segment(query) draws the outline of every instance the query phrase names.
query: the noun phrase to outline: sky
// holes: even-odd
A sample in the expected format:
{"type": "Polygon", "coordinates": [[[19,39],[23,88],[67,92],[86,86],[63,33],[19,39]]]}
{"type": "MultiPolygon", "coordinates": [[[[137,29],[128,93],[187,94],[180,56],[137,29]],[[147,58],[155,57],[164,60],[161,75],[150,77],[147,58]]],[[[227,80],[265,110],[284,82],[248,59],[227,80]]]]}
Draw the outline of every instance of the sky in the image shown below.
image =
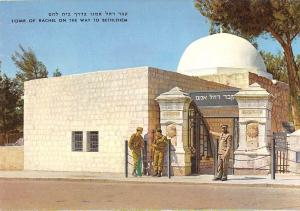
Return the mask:
{"type": "MultiPolygon", "coordinates": [[[[172,71],[176,71],[179,60],[185,49],[190,43],[209,34],[209,21],[195,9],[193,0],[97,0],[42,0],[38,1],[0,1],[0,61],[2,61],[1,70],[12,78],[18,70],[11,59],[11,55],[17,50],[20,43],[26,49],[31,48],[35,53],[38,59],[45,64],[50,77],[57,67],[65,75],[103,70],[142,66],[150,66],[172,71]],[[44,22],[53,18],[57,22],[44,22]],[[103,23],[102,18],[111,20],[103,23]],[[111,22],[118,19],[124,22],[111,22]],[[80,18],[88,20],[81,23],[80,18]],[[17,21],[25,19],[26,23],[17,21]],[[78,19],[72,23],[70,19],[78,19]],[[67,22],[58,22],[63,19],[67,22]]],[[[280,46],[270,37],[258,38],[259,49],[275,53],[282,51],[280,46]]],[[[295,54],[300,54],[300,42],[298,38],[293,46],[295,54]]]]}

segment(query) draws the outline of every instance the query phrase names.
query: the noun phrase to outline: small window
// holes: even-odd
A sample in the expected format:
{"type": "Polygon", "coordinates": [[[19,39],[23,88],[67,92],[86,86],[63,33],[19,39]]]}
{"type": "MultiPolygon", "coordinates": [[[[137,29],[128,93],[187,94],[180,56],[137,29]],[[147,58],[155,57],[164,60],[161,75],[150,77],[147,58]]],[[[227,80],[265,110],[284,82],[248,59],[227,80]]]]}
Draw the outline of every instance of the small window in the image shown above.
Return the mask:
{"type": "Polygon", "coordinates": [[[296,163],[300,163],[300,152],[296,152],[296,163]]]}
{"type": "Polygon", "coordinates": [[[98,131],[91,131],[87,132],[87,151],[90,152],[98,152],[98,131]]]}
{"type": "Polygon", "coordinates": [[[72,151],[83,151],[83,132],[81,131],[73,131],[72,134],[72,151]]]}

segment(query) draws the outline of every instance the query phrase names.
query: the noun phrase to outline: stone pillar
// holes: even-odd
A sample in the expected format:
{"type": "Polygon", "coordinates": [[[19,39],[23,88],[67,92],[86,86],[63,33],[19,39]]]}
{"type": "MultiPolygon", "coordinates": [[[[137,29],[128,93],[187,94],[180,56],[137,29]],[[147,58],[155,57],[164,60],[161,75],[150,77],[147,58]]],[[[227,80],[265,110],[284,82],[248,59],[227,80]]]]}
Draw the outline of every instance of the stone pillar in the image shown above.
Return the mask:
{"type": "Polygon", "coordinates": [[[242,90],[235,95],[235,99],[237,100],[239,108],[239,143],[238,147],[235,151],[235,161],[234,166],[235,170],[235,174],[269,174],[270,154],[268,147],[271,143],[272,134],[271,131],[271,125],[272,95],[262,88],[256,82],[247,88],[242,90]]]}
{"type": "Polygon", "coordinates": [[[161,127],[163,134],[167,134],[167,137],[171,139],[172,147],[171,160],[172,170],[174,175],[191,175],[191,153],[189,149],[188,142],[188,111],[191,100],[192,101],[188,94],[183,92],[180,88],[176,87],[167,92],[162,94],[155,99],[159,103],[160,109],[160,121],[161,127]]]}

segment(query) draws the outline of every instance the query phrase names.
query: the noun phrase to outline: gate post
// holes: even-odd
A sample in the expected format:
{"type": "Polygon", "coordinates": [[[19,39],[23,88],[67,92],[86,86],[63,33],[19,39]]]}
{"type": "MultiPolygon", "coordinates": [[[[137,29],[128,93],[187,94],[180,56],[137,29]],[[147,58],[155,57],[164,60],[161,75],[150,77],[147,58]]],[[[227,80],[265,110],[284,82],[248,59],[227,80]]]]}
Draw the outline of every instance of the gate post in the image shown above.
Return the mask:
{"type": "Polygon", "coordinates": [[[271,179],[275,180],[276,166],[276,161],[275,146],[275,140],[273,137],[272,141],[272,145],[271,156],[271,179]]]}
{"type": "Polygon", "coordinates": [[[171,176],[171,141],[172,140],[168,139],[168,156],[167,154],[168,158],[168,177],[170,180],[171,176]]]}
{"type": "Polygon", "coordinates": [[[161,94],[155,99],[158,103],[160,108],[160,125],[162,130],[167,136],[172,138],[172,152],[176,158],[174,161],[174,166],[172,166],[172,170],[175,175],[191,175],[191,155],[188,142],[189,140],[188,133],[189,135],[188,121],[188,117],[189,107],[192,100],[188,93],[183,92],[183,90],[177,87],[175,87],[167,92],[161,94]],[[173,145],[175,150],[173,151],[173,145]]]}
{"type": "Polygon", "coordinates": [[[147,146],[147,142],[149,141],[145,139],[144,142],[144,149],[141,151],[143,152],[142,157],[143,170],[143,174],[146,175],[147,173],[148,161],[147,163],[148,158],[147,149],[148,151],[147,146]]]}
{"type": "Polygon", "coordinates": [[[125,176],[127,179],[128,175],[128,140],[125,140],[125,176]]]}
{"type": "Polygon", "coordinates": [[[270,165],[270,151],[268,146],[271,141],[271,122],[272,102],[273,96],[264,89],[259,84],[255,83],[246,88],[241,90],[236,94],[234,96],[238,103],[239,109],[239,145],[234,153],[235,160],[234,165],[235,173],[240,174],[251,173],[268,175],[270,171],[262,168],[270,165]],[[247,162],[243,161],[247,159],[247,162]]]}
{"type": "Polygon", "coordinates": [[[217,172],[218,166],[218,149],[219,141],[220,140],[216,139],[216,150],[214,156],[215,157],[214,160],[214,175],[215,177],[217,172]]]}

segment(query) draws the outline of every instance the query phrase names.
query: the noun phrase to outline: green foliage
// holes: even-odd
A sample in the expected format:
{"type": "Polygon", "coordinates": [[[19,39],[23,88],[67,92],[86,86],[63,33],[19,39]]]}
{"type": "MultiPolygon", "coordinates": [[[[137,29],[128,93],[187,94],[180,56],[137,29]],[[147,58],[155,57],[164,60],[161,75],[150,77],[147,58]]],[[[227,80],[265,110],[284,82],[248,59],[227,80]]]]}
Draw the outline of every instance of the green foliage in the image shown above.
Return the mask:
{"type": "MultiPolygon", "coordinates": [[[[262,56],[266,65],[267,71],[273,75],[274,79],[284,82],[289,83],[288,80],[288,76],[287,65],[285,61],[284,55],[281,53],[279,53],[275,55],[269,52],[260,51],[260,53],[262,56]]],[[[296,55],[295,60],[298,70],[299,70],[300,68],[300,55],[296,55]]],[[[300,72],[298,71],[298,75],[300,76],[300,72]]]]}
{"type": "Polygon", "coordinates": [[[13,80],[9,78],[4,74],[3,75],[0,71],[0,134],[7,134],[9,131],[14,130],[19,126],[22,125],[22,116],[23,118],[22,112],[23,114],[22,109],[19,104],[22,93],[18,87],[18,83],[15,79],[13,80]]]}
{"type": "Polygon", "coordinates": [[[286,36],[287,39],[291,40],[296,36],[297,36],[300,30],[300,1],[290,0],[283,1],[281,0],[245,0],[241,1],[231,0],[222,1],[218,0],[196,0],[195,5],[201,14],[216,22],[221,23],[225,26],[249,35],[256,36],[264,32],[273,32],[280,36],[286,36]]]}
{"type": "Polygon", "coordinates": [[[15,129],[18,125],[23,126],[23,118],[24,102],[21,97],[24,91],[24,82],[30,80],[41,78],[45,78],[48,77],[48,72],[45,65],[40,61],[37,58],[35,54],[32,49],[26,50],[23,46],[19,45],[20,51],[15,51],[11,57],[13,61],[19,70],[16,75],[16,79],[12,81],[14,85],[13,84],[14,89],[18,92],[18,98],[14,101],[4,105],[4,107],[11,106],[10,110],[13,111],[13,107],[15,110],[14,117],[16,122],[15,122],[8,128],[15,129]]]}
{"type": "Polygon", "coordinates": [[[30,48],[27,50],[25,49],[20,45],[19,44],[20,52],[15,51],[14,55],[11,57],[15,64],[15,65],[21,70],[17,72],[16,77],[20,82],[28,81],[29,80],[41,78],[45,78],[48,76],[48,72],[45,66],[42,62],[38,60],[34,52],[30,48]]]}
{"type": "Polygon", "coordinates": [[[210,35],[218,33],[228,33],[233,34],[237,36],[242,37],[247,40],[256,48],[258,48],[258,46],[257,41],[255,36],[245,34],[239,31],[233,29],[229,26],[223,26],[223,25],[219,23],[214,21],[210,21],[210,27],[209,31],[210,35]]]}
{"type": "Polygon", "coordinates": [[[284,56],[281,54],[279,53],[276,55],[271,54],[273,53],[261,51],[260,53],[262,56],[266,65],[267,71],[273,75],[274,79],[284,82],[288,83],[288,79],[287,66],[285,61],[284,60],[284,56]]]}
{"type": "Polygon", "coordinates": [[[55,72],[53,73],[53,77],[58,77],[62,76],[62,74],[59,69],[60,68],[56,68],[55,72]]]}

